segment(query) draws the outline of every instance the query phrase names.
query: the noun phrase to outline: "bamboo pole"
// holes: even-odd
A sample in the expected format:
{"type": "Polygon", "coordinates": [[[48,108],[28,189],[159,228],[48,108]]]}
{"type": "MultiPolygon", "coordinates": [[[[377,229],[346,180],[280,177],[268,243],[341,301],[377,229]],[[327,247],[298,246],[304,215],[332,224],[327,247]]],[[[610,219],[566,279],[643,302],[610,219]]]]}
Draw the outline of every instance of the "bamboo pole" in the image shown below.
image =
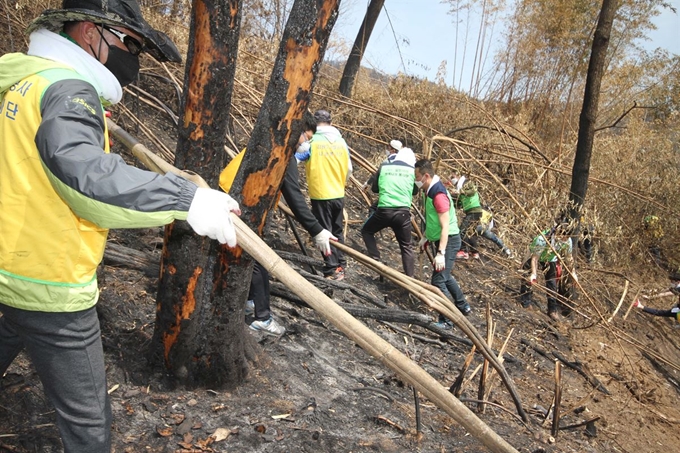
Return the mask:
{"type": "MultiPolygon", "coordinates": [[[[336,328],[374,357],[390,368],[444,411],[494,453],[519,453],[516,449],[495,432],[422,368],[343,309],[321,291],[296,272],[239,218],[233,213],[231,217],[236,231],[239,246],[259,262],[276,278],[323,316],[327,318],[336,328]]],[[[131,148],[138,148],[134,155],[143,157],[142,163],[151,165],[150,169],[161,174],[171,171],[176,174],[183,174],[198,182],[201,187],[208,187],[200,176],[181,171],[158,157],[153,158],[148,155],[152,153],[128,134],[129,140],[125,145],[131,148]]],[[[124,132],[120,127],[110,128],[111,132],[118,135],[124,132]]]]}
{"type": "Polygon", "coordinates": [[[374,357],[390,368],[454,419],[493,452],[516,452],[518,451],[492,430],[466,406],[448,392],[448,390],[418,365],[343,309],[321,291],[297,273],[236,216],[231,215],[236,229],[239,246],[247,252],[257,261],[263,264],[271,274],[328,320],[340,331],[374,357]]]}

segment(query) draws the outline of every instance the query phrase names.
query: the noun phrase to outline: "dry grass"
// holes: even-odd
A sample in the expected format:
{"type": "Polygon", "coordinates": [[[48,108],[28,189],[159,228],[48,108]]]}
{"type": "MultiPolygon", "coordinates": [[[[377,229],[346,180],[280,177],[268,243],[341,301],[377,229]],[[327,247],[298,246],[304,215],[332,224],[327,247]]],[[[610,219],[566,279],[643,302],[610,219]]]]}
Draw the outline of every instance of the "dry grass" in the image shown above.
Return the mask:
{"type": "MultiPolygon", "coordinates": [[[[516,107],[510,115],[503,106],[482,105],[444,86],[401,75],[383,80],[371,79],[365,72],[360,74],[352,99],[344,99],[336,92],[341,72],[329,65],[323,66],[310,108],[324,107],[332,111],[335,123],[343,132],[351,148],[376,164],[382,159],[385,143],[397,137],[422,156],[429,156],[436,162],[441,176],[448,176],[455,167],[477,180],[484,202],[493,207],[502,238],[521,255],[532,237],[549,226],[567,201],[577,134],[578,108],[560,108],[545,114],[553,116],[540,124],[550,124],[555,129],[537,131],[531,121],[530,106],[516,107]]],[[[582,309],[594,316],[595,311],[608,310],[620,291],[623,279],[602,279],[600,271],[613,271],[624,275],[634,283],[630,292],[664,284],[665,270],[653,264],[647,249],[655,239],[675,268],[680,262],[677,206],[680,196],[677,186],[679,177],[678,146],[679,114],[669,115],[664,122],[648,121],[645,110],[634,110],[615,128],[604,129],[597,133],[591,165],[591,177],[585,210],[585,222],[594,226],[597,250],[595,261],[580,271],[584,288],[592,283],[592,297],[584,297],[582,309]],[[642,217],[653,213],[661,218],[665,235],[658,239],[650,238],[642,226],[642,217]]],[[[278,45],[245,35],[241,40],[232,112],[235,126],[235,146],[244,146],[258,112],[278,45]]],[[[18,33],[46,5],[59,5],[56,1],[32,3],[22,0],[15,3],[2,0],[0,26],[12,38],[0,42],[1,53],[25,49],[25,35],[18,33]]],[[[169,19],[146,9],[148,21],[173,37],[181,50],[187,51],[188,25],[177,19],[169,19]]],[[[143,69],[183,81],[183,65],[169,65],[164,68],[146,58],[143,69]]],[[[364,170],[358,170],[358,180],[365,176],[364,170]]]]}

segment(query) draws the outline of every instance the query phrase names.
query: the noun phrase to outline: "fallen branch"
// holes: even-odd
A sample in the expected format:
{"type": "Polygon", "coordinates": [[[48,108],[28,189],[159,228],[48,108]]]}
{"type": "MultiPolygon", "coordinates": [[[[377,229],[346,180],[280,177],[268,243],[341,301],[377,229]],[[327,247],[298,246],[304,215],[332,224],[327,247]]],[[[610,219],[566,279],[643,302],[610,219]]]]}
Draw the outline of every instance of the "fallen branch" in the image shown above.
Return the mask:
{"type": "MultiPolygon", "coordinates": [[[[231,217],[236,231],[239,247],[248,253],[258,262],[263,264],[270,274],[286,285],[297,295],[302,298],[319,313],[326,318],[338,329],[367,352],[387,366],[448,414],[494,453],[519,453],[516,449],[492,430],[469,409],[452,395],[433,377],[404,354],[361,323],[340,307],[326,295],[296,272],[268,247],[266,243],[237,216],[233,213],[231,217]]],[[[512,383],[506,371],[502,369],[519,410],[525,419],[526,417],[512,383]]],[[[493,353],[488,350],[488,346],[484,345],[490,359],[495,359],[493,353]]],[[[209,187],[200,177],[202,187],[209,187]]],[[[457,315],[449,313],[453,318],[457,315]]]]}

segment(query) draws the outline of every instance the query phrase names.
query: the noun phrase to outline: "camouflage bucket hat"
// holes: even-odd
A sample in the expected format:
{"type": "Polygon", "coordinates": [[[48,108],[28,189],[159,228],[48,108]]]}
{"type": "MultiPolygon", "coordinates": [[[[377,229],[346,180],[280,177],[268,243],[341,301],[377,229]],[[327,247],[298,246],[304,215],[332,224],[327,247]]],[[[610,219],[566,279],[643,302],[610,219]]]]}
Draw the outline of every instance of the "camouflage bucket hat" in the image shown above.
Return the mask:
{"type": "Polygon", "coordinates": [[[181,57],[177,48],[167,35],[151,27],[144,19],[136,0],[63,0],[62,9],[44,11],[27,27],[27,34],[42,27],[55,32],[61,31],[64,23],[76,21],[88,21],[99,24],[104,24],[123,27],[132,30],[144,38],[144,50],[160,62],[168,61],[175,62],[181,62],[181,57]]]}

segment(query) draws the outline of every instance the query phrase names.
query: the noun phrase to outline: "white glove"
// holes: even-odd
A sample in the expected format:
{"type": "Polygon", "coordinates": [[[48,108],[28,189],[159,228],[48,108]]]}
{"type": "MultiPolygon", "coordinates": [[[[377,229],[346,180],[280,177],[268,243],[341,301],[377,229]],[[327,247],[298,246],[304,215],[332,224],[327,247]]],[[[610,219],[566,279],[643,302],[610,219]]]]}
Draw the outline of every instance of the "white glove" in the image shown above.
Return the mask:
{"type": "Polygon", "coordinates": [[[427,238],[424,235],[420,240],[418,244],[418,249],[423,251],[428,242],[427,238]]]}
{"type": "Polygon", "coordinates": [[[633,305],[635,307],[640,309],[644,309],[644,305],[641,303],[639,299],[636,299],[633,305]]]}
{"type": "Polygon", "coordinates": [[[532,285],[536,283],[537,277],[535,273],[532,273],[529,280],[530,280],[530,285],[532,285]]]}
{"type": "Polygon", "coordinates": [[[330,240],[338,241],[337,237],[335,237],[332,233],[325,229],[322,230],[322,231],[313,237],[313,239],[317,247],[325,257],[331,255],[331,249],[329,241],[330,240]]]}
{"type": "Polygon", "coordinates": [[[441,254],[438,253],[435,257],[434,262],[435,270],[439,272],[440,271],[442,271],[445,267],[445,256],[441,254]]]}
{"type": "Polygon", "coordinates": [[[234,199],[224,192],[206,188],[198,188],[193,199],[188,212],[187,221],[195,232],[200,235],[215,239],[221,243],[233,247],[237,245],[236,234],[230,215],[231,211],[240,216],[239,205],[234,199]]]}

